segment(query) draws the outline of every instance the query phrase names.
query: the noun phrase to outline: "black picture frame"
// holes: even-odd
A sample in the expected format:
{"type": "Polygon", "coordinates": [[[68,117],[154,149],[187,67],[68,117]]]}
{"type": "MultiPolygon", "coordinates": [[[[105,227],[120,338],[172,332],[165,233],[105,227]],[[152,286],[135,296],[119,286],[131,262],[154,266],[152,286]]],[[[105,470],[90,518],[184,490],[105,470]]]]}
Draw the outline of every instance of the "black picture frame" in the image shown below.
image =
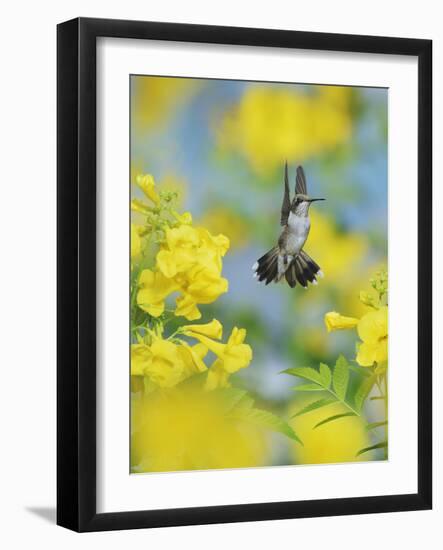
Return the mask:
{"type": "Polygon", "coordinates": [[[432,44],[431,40],[334,34],[151,22],[79,18],[58,24],[57,35],[58,58],[57,63],[57,179],[58,183],[57,218],[57,316],[57,524],[79,532],[201,524],[431,509],[432,503],[432,234],[432,44]],[[96,513],[96,259],[96,41],[97,37],[107,37],[288,48],[417,56],[418,62],[418,296],[418,489],[416,494],[234,505],[111,513],[96,513]]]}

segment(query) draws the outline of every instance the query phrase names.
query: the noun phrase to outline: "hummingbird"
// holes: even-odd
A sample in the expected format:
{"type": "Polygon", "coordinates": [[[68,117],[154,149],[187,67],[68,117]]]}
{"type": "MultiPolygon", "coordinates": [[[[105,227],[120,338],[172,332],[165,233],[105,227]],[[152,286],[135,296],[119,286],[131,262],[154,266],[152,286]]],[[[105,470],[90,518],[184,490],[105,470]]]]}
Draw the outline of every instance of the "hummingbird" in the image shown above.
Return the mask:
{"type": "Polygon", "coordinates": [[[288,167],[286,161],[284,175],[284,195],[281,210],[280,224],[284,227],[278,240],[278,244],[261,257],[253,266],[254,276],[260,282],[265,281],[266,285],[273,281],[278,282],[285,278],[290,287],[294,288],[297,282],[307,290],[308,283],[317,284],[317,277],[324,277],[319,266],[303,249],[310,230],[309,207],[315,201],[326,200],[321,198],[310,198],[307,194],[306,178],[302,166],[297,166],[296,175],[295,195],[291,202],[288,175],[288,167]]]}

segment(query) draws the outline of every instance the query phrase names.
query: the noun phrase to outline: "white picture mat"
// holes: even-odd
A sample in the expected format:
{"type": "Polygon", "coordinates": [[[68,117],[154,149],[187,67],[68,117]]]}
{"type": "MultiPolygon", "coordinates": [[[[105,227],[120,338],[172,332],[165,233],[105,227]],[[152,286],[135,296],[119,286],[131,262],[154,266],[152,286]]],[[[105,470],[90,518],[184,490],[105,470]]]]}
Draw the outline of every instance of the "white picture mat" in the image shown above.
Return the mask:
{"type": "Polygon", "coordinates": [[[184,507],[413,493],[417,492],[417,121],[417,58],[404,56],[370,55],[262,48],[188,44],[103,38],[97,41],[97,222],[98,252],[97,317],[98,322],[97,381],[97,512],[107,512],[184,507]],[[389,270],[390,282],[389,345],[389,461],[333,465],[293,466],[213,471],[129,475],[129,305],[128,301],[129,221],[129,74],[163,75],[367,86],[389,87],[389,270]]]}

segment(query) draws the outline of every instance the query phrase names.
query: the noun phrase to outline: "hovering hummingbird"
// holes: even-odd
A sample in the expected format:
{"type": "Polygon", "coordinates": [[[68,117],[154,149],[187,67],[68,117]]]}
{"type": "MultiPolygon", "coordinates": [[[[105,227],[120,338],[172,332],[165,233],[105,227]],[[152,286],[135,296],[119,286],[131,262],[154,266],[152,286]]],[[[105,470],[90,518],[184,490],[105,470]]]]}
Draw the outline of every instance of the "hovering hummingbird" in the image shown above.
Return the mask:
{"type": "Polygon", "coordinates": [[[295,195],[291,202],[289,187],[287,161],[285,165],[284,183],[285,187],[281,213],[280,223],[284,228],[278,240],[278,245],[274,247],[257,261],[253,267],[254,275],[260,282],[264,280],[266,285],[273,281],[278,282],[285,278],[291,288],[295,287],[297,282],[306,289],[308,283],[317,284],[317,276],[323,277],[323,274],[316,262],[303,250],[310,229],[309,208],[312,202],[326,199],[312,199],[307,194],[306,180],[303,168],[299,166],[296,173],[295,195]]]}

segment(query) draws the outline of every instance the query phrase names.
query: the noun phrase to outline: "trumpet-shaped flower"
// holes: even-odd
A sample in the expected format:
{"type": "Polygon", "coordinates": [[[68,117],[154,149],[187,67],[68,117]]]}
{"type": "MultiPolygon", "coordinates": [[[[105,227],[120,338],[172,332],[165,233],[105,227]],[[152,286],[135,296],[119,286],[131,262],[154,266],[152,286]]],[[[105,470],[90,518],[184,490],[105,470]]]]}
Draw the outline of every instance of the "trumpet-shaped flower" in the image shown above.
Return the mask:
{"type": "Polygon", "coordinates": [[[175,343],[155,336],[153,342],[149,345],[142,343],[131,345],[131,374],[134,376],[142,376],[147,377],[156,385],[160,387],[172,387],[190,376],[206,371],[207,367],[203,360],[209,350],[203,344],[199,343],[193,346],[183,341],[175,343]]]}
{"type": "Polygon", "coordinates": [[[213,302],[228,289],[228,281],[221,276],[222,258],[229,247],[229,240],[223,235],[213,236],[205,228],[196,228],[186,224],[181,224],[177,227],[167,228],[164,241],[156,259],[156,271],[147,271],[140,283],[141,289],[138,294],[137,300],[140,307],[154,316],[160,315],[164,310],[164,301],[170,293],[177,291],[181,294],[176,300],[175,316],[185,316],[189,320],[196,320],[202,316],[196,304],[208,304],[213,302]]]}
{"type": "Polygon", "coordinates": [[[218,320],[214,319],[210,322],[205,324],[197,325],[188,325],[184,326],[182,330],[183,334],[188,336],[199,335],[203,335],[214,339],[218,339],[222,338],[223,328],[221,324],[218,320]]]}
{"type": "Polygon", "coordinates": [[[379,364],[385,362],[388,357],[388,307],[383,307],[377,310],[372,311],[363,316],[359,322],[357,328],[358,334],[362,342],[359,346],[356,360],[362,366],[369,367],[375,363],[379,364]]]}
{"type": "Polygon", "coordinates": [[[333,310],[332,312],[327,312],[324,318],[325,324],[328,331],[329,332],[336,330],[350,329],[356,327],[359,321],[357,318],[343,316],[333,310]]]}
{"type": "Polygon", "coordinates": [[[193,308],[198,304],[208,304],[213,302],[218,299],[220,295],[227,292],[228,288],[228,282],[225,278],[221,277],[219,270],[213,268],[203,267],[197,265],[190,269],[185,275],[185,277],[177,277],[176,280],[180,286],[180,289],[183,294],[183,299],[177,299],[177,306],[176,315],[183,315],[190,320],[200,318],[200,313],[195,317],[191,318],[183,313],[185,309],[193,308]]]}
{"type": "Polygon", "coordinates": [[[178,351],[177,345],[169,341],[160,338],[154,340],[150,346],[143,344],[135,344],[131,346],[131,375],[147,376],[153,382],[161,387],[170,387],[174,386],[183,378],[184,372],[184,363],[178,351]]]}
{"type": "Polygon", "coordinates": [[[167,230],[165,242],[157,256],[157,264],[159,268],[165,276],[171,278],[196,266],[212,269],[221,270],[221,259],[224,255],[229,247],[229,241],[224,235],[213,236],[203,228],[195,228],[187,224],[183,224],[178,227],[167,230]]]}
{"type": "Polygon", "coordinates": [[[171,279],[166,278],[161,272],[157,271],[155,272],[148,269],[142,271],[139,280],[139,285],[140,289],[137,294],[137,303],[140,308],[156,318],[163,313],[165,306],[165,298],[171,293],[178,289],[176,283],[171,279]]]}
{"type": "Polygon", "coordinates": [[[206,371],[207,367],[203,360],[209,350],[203,344],[199,343],[191,347],[187,342],[181,341],[180,345],[178,348],[178,352],[184,364],[184,373],[186,378],[195,374],[201,373],[206,371]]]}
{"type": "Polygon", "coordinates": [[[150,174],[141,175],[141,174],[136,177],[136,183],[138,187],[142,190],[146,197],[150,199],[155,205],[158,205],[160,201],[160,198],[158,194],[155,189],[155,183],[154,178],[150,174]]]}
{"type": "Polygon", "coordinates": [[[195,333],[192,335],[203,344],[219,358],[216,362],[218,366],[222,366],[225,371],[230,374],[248,366],[253,358],[252,349],[249,345],[244,343],[246,335],[246,330],[234,327],[230,336],[226,344],[216,342],[204,335],[195,333]]]}

